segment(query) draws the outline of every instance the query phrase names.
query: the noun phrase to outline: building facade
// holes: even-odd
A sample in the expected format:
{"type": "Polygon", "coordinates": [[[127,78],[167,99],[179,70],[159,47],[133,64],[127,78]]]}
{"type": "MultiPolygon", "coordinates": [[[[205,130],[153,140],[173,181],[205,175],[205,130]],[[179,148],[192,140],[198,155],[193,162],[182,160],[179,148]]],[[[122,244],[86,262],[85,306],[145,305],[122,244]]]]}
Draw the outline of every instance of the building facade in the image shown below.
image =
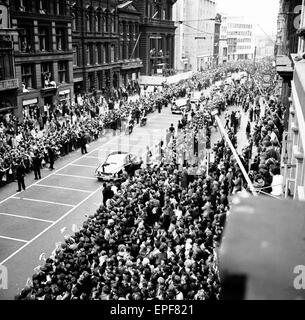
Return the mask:
{"type": "Polygon", "coordinates": [[[230,20],[228,19],[227,27],[228,43],[228,60],[246,60],[254,58],[254,53],[255,49],[253,33],[253,25],[242,21],[230,20]]]}
{"type": "Polygon", "coordinates": [[[127,87],[129,82],[132,81],[138,80],[141,70],[143,66],[142,61],[140,58],[140,26],[141,14],[134,5],[129,3],[130,1],[123,0],[118,6],[119,21],[120,41],[120,59],[122,63],[121,68],[120,77],[120,81],[121,85],[127,87]]]}
{"type": "MultiPolygon", "coordinates": [[[[283,141],[282,164],[286,195],[298,200],[305,201],[305,163],[304,159],[305,145],[305,58],[299,61],[294,60],[293,67],[293,76],[292,80],[289,84],[290,88],[289,93],[289,103],[287,108],[289,114],[288,121],[284,135],[283,141]]],[[[302,10],[297,23],[295,19],[293,27],[299,27],[295,31],[294,35],[298,37],[298,43],[292,42],[286,43],[287,47],[283,47],[283,52],[289,52],[289,50],[298,50],[295,52],[304,55],[305,27],[305,1],[303,0],[302,3],[302,10]],[[298,35],[298,30],[303,31],[298,35]]],[[[287,34],[294,29],[291,26],[286,29],[287,34]]],[[[283,83],[285,91],[287,79],[283,83]]],[[[294,59],[295,55],[292,53],[290,58],[294,59]]],[[[280,69],[280,74],[283,74],[282,69],[280,69]]],[[[285,10],[289,10],[288,6],[285,10]]]]}
{"type": "Polygon", "coordinates": [[[73,67],[74,89],[76,94],[90,92],[100,94],[123,85],[127,85],[128,79],[137,79],[143,62],[139,59],[139,44],[140,14],[134,6],[128,1],[104,0],[102,1],[76,0],[71,8],[72,20],[73,58],[73,67]]]}
{"type": "Polygon", "coordinates": [[[217,67],[219,63],[220,47],[220,36],[221,28],[222,18],[220,14],[217,14],[215,19],[215,23],[214,40],[214,62],[213,60],[214,67],[217,67]]]}
{"type": "Polygon", "coordinates": [[[17,32],[11,28],[10,23],[10,13],[9,6],[7,1],[0,1],[0,120],[9,120],[10,117],[18,112],[17,108],[18,104],[17,101],[17,97],[19,86],[19,82],[16,76],[15,68],[14,57],[13,43],[14,37],[18,36],[17,32]]]}
{"type": "Polygon", "coordinates": [[[75,94],[91,92],[92,93],[105,91],[107,87],[119,87],[120,67],[121,67],[119,53],[120,40],[119,31],[119,22],[118,13],[114,1],[96,1],[76,0],[71,7],[72,25],[73,53],[73,77],[75,94]]]}
{"type": "Polygon", "coordinates": [[[17,96],[18,112],[19,120],[26,116],[32,116],[39,117],[44,111],[44,106],[51,106],[58,101],[70,103],[73,95],[73,66],[72,41],[70,8],[69,1],[27,0],[10,0],[11,24],[12,28],[17,29],[19,35],[13,36],[14,44],[16,76],[20,81],[20,85],[17,96]]]}
{"type": "Polygon", "coordinates": [[[177,21],[183,21],[178,25],[175,38],[176,40],[175,50],[177,51],[176,58],[176,62],[180,69],[196,71],[204,70],[212,67],[214,63],[214,45],[215,27],[216,5],[215,1],[205,0],[178,0],[175,6],[177,21]]]}
{"type": "Polygon", "coordinates": [[[140,45],[140,58],[143,63],[143,67],[141,70],[141,74],[150,76],[153,75],[162,75],[166,71],[174,68],[174,55],[175,47],[174,49],[175,37],[175,24],[172,19],[173,15],[172,11],[175,0],[135,0],[133,4],[141,14],[140,31],[140,37],[139,41],[140,45]]]}
{"type": "Polygon", "coordinates": [[[227,22],[227,18],[226,16],[222,16],[221,19],[222,20],[220,28],[219,50],[219,64],[223,64],[227,62],[228,60],[228,42],[227,27],[228,29],[227,22]]]}
{"type": "Polygon", "coordinates": [[[184,40],[186,28],[183,23],[178,22],[180,21],[182,22],[186,20],[186,12],[185,7],[186,3],[185,0],[179,0],[174,4],[173,9],[173,20],[177,22],[176,25],[177,27],[175,31],[175,61],[174,65],[176,70],[182,71],[186,71],[190,70],[190,62],[189,57],[186,56],[185,48],[185,44],[184,40]]]}

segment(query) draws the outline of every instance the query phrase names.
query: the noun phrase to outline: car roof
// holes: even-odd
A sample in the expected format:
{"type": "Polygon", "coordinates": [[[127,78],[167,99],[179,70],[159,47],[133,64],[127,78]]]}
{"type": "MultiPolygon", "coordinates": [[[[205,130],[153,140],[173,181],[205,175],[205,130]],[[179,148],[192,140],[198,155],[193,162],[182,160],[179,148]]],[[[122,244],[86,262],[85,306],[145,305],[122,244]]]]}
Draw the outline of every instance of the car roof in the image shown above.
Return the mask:
{"type": "Polygon", "coordinates": [[[134,157],[134,155],[130,153],[126,152],[114,152],[109,154],[106,160],[107,162],[110,158],[112,162],[119,162],[123,161],[129,154],[132,157],[134,157]]]}

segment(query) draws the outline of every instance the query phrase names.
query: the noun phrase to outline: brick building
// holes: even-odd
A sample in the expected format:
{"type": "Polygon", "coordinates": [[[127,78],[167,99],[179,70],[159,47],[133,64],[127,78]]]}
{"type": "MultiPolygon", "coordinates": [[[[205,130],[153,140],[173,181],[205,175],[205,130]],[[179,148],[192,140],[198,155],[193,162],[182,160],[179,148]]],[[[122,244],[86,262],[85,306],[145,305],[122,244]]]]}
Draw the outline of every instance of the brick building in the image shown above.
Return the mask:
{"type": "Polygon", "coordinates": [[[4,120],[12,114],[16,113],[17,107],[17,91],[19,87],[19,83],[16,77],[15,72],[14,58],[13,45],[13,37],[18,35],[15,30],[10,28],[9,9],[8,2],[0,0],[0,120],[4,120]]]}
{"type": "Polygon", "coordinates": [[[116,1],[100,1],[76,0],[71,8],[72,20],[73,54],[73,74],[75,93],[101,91],[106,88],[119,86],[120,65],[119,56],[119,20],[116,5],[116,1]]]}
{"type": "Polygon", "coordinates": [[[141,70],[141,74],[148,75],[161,74],[163,69],[174,69],[174,54],[175,32],[176,27],[174,21],[172,21],[172,8],[176,0],[135,0],[133,3],[141,14],[140,37],[140,57],[143,62],[143,67],[141,70]]]}
{"type": "Polygon", "coordinates": [[[39,116],[44,109],[44,105],[51,105],[59,100],[65,102],[70,103],[73,95],[73,77],[71,19],[69,1],[65,1],[57,0],[53,1],[43,0],[10,0],[11,20],[11,27],[18,30],[19,36],[14,36],[14,45],[16,76],[21,82],[17,97],[18,109],[18,115],[21,120],[24,115],[32,115],[39,116]]]}
{"type": "Polygon", "coordinates": [[[138,79],[140,71],[143,66],[142,61],[140,58],[140,24],[141,14],[136,8],[130,1],[122,0],[118,6],[119,21],[120,39],[120,58],[122,62],[121,71],[121,83],[126,87],[129,81],[138,79]]]}
{"type": "Polygon", "coordinates": [[[83,92],[97,92],[98,94],[108,90],[113,87],[117,88],[123,84],[127,86],[128,80],[137,79],[142,64],[139,58],[139,51],[138,42],[140,14],[134,6],[128,1],[108,0],[110,1],[100,1],[78,0],[71,6],[72,22],[73,56],[73,71],[74,89],[76,94],[83,92]]]}

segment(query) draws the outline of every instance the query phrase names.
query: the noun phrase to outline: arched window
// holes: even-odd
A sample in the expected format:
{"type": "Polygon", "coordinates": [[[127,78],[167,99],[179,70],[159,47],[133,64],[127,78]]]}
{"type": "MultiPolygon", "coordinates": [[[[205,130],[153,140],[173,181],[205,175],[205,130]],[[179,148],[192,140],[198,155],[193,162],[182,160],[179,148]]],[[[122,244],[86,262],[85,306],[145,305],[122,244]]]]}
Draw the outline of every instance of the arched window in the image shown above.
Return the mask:
{"type": "Polygon", "coordinates": [[[95,31],[99,33],[101,32],[101,17],[99,12],[98,12],[95,17],[95,31]]]}

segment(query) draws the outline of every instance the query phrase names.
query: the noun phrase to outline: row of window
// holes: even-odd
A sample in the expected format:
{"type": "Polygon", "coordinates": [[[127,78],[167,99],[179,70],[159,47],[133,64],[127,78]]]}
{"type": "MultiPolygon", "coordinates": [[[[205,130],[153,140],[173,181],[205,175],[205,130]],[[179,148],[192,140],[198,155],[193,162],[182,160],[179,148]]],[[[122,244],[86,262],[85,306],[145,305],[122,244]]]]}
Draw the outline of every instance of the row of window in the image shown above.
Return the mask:
{"type": "MultiPolygon", "coordinates": [[[[21,70],[22,82],[27,90],[28,89],[37,88],[37,81],[36,77],[35,64],[21,64],[21,70]]],[[[50,83],[51,81],[55,81],[54,77],[53,62],[47,62],[41,64],[41,73],[42,87],[46,87],[47,83],[50,83]]],[[[68,71],[68,61],[58,61],[57,64],[58,73],[58,77],[57,81],[60,83],[65,83],[70,81],[68,71]]]]}
{"type": "MultiPolygon", "coordinates": [[[[118,16],[109,14],[110,13],[101,14],[99,13],[95,14],[87,13],[85,16],[86,22],[85,27],[86,25],[86,32],[107,33],[117,33],[118,31],[118,16]]],[[[72,31],[77,32],[81,31],[81,24],[80,17],[78,13],[79,12],[73,12],[72,15],[72,31]]]]}
{"type": "MultiPolygon", "coordinates": [[[[138,44],[136,48],[134,48],[135,43],[128,41],[120,43],[120,52],[118,52],[118,48],[113,44],[108,43],[102,44],[95,44],[91,43],[85,46],[86,51],[84,64],[90,65],[101,64],[106,64],[115,62],[121,59],[130,59],[133,52],[133,58],[139,58],[138,44]]],[[[76,45],[73,45],[73,60],[74,66],[82,66],[80,47],[76,45]]]]}
{"type": "Polygon", "coordinates": [[[229,37],[229,35],[232,35],[247,36],[252,36],[252,32],[250,31],[230,31],[227,33],[229,37]]]}
{"type": "Polygon", "coordinates": [[[13,5],[14,5],[15,10],[21,12],[34,12],[42,14],[60,15],[64,15],[63,16],[67,14],[66,5],[66,1],[60,0],[15,0],[13,5]]]}
{"type": "Polygon", "coordinates": [[[148,18],[152,18],[160,20],[171,20],[172,18],[172,6],[169,0],[168,3],[166,6],[155,0],[154,3],[149,3],[151,2],[147,1],[146,6],[146,15],[148,18]]]}
{"type": "Polygon", "coordinates": [[[237,46],[236,49],[239,50],[251,50],[251,46],[237,46]]]}
{"type": "Polygon", "coordinates": [[[250,38],[241,38],[237,39],[237,42],[242,43],[248,43],[252,42],[252,39],[250,38]]]}
{"type": "Polygon", "coordinates": [[[29,24],[18,24],[19,34],[19,48],[21,52],[31,52],[35,50],[34,42],[39,43],[39,50],[43,52],[46,51],[53,51],[53,42],[52,37],[55,36],[56,40],[55,48],[59,51],[66,51],[68,42],[67,35],[67,30],[65,26],[56,26],[55,30],[55,34],[53,34],[51,24],[42,24],[38,23],[38,33],[34,35],[34,29],[33,25],[29,24]]]}
{"type": "Polygon", "coordinates": [[[252,29],[253,26],[250,24],[245,24],[233,23],[229,23],[228,26],[229,28],[233,28],[246,29],[252,29]]]}

